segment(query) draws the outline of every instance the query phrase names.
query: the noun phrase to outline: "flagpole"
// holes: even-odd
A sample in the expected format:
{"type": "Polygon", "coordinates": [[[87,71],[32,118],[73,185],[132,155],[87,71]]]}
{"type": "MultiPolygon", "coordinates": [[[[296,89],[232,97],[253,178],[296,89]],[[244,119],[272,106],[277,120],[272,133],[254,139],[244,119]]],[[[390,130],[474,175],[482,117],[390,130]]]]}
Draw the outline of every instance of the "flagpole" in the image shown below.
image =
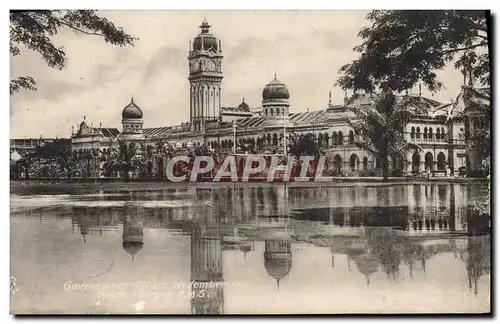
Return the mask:
{"type": "Polygon", "coordinates": [[[285,159],[287,155],[286,148],[286,125],[284,120],[283,127],[283,153],[285,159]]]}
{"type": "Polygon", "coordinates": [[[236,124],[234,118],[233,121],[233,154],[236,154],[236,124]]]}

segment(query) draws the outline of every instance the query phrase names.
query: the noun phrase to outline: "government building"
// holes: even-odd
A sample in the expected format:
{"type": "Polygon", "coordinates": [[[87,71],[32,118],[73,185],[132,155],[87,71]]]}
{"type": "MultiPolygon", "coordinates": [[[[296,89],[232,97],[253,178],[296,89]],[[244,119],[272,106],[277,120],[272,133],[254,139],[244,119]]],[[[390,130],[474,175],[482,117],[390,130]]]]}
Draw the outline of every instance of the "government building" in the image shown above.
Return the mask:
{"type": "MultiPolygon", "coordinates": [[[[293,97],[286,85],[275,74],[267,84],[263,83],[262,100],[258,107],[253,108],[243,99],[239,105],[223,106],[223,44],[210,31],[211,26],[205,21],[201,24],[199,33],[189,44],[188,60],[189,64],[188,79],[190,83],[189,102],[190,120],[177,125],[147,128],[147,118],[140,107],[140,98],[131,98],[130,103],[122,109],[121,119],[122,129],[91,126],[85,119],[71,132],[72,151],[75,158],[82,158],[95,149],[105,156],[110,149],[119,147],[119,141],[136,141],[144,151],[155,152],[146,157],[148,173],[164,177],[167,159],[158,148],[164,146],[192,148],[198,146],[205,146],[222,153],[232,153],[236,147],[250,147],[260,153],[283,153],[283,137],[290,135],[313,134],[320,149],[327,153],[328,168],[341,175],[379,175],[381,171],[381,162],[367,151],[356,146],[355,141],[361,136],[352,130],[346,120],[355,116],[348,108],[348,103],[354,102],[361,105],[372,105],[372,96],[359,92],[350,97],[346,94],[343,102],[337,104],[331,103],[331,93],[329,103],[315,111],[293,112],[293,97]]],[[[433,176],[444,176],[448,167],[455,175],[461,166],[472,170],[481,162],[469,156],[465,125],[471,125],[465,122],[464,106],[450,103],[440,103],[419,94],[410,94],[431,108],[428,113],[413,120],[406,126],[405,135],[408,141],[421,145],[422,151],[391,157],[389,162],[392,175],[415,174],[429,169],[433,176]]],[[[489,97],[489,89],[480,89],[483,93],[489,97]]]]}

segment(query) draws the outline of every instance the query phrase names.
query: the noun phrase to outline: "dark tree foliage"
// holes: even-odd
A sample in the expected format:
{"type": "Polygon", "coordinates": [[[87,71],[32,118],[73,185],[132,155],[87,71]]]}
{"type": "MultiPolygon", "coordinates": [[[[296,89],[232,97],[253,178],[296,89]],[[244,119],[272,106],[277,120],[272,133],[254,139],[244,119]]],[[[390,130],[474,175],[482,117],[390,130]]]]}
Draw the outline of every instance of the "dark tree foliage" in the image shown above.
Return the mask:
{"type": "Polygon", "coordinates": [[[429,105],[422,97],[408,96],[396,97],[391,91],[385,90],[378,95],[372,97],[373,104],[368,106],[352,104],[349,109],[355,114],[356,118],[346,120],[353,129],[362,135],[354,140],[355,145],[369,152],[376,157],[380,159],[381,163],[383,178],[387,181],[389,174],[389,158],[400,158],[405,155],[408,151],[419,151],[420,147],[416,144],[411,143],[406,140],[404,130],[406,125],[414,118],[422,114],[429,109],[429,105]]]}
{"type": "Polygon", "coordinates": [[[313,134],[309,133],[309,134],[297,136],[290,136],[289,142],[292,142],[288,146],[288,151],[292,154],[298,158],[304,155],[308,155],[317,157],[320,153],[319,149],[315,140],[313,134]]]}
{"type": "MultiPolygon", "coordinates": [[[[67,60],[64,48],[56,46],[53,42],[52,38],[59,32],[61,28],[68,28],[80,33],[93,36],[103,37],[105,42],[118,46],[134,45],[134,38],[105,18],[98,16],[95,10],[54,10],[32,11],[18,11],[14,10],[10,12],[10,55],[16,56],[21,54],[23,47],[36,52],[41,56],[50,67],[61,69],[65,67],[67,60]]],[[[29,76],[20,76],[11,80],[10,87],[10,91],[11,95],[22,89],[31,90],[36,90],[36,84],[34,79],[29,76]]]]}
{"type": "Polygon", "coordinates": [[[439,11],[435,10],[395,11],[375,10],[366,16],[371,25],[362,29],[359,33],[362,43],[353,49],[360,54],[359,58],[350,63],[343,66],[340,70],[341,76],[337,82],[342,89],[364,89],[370,92],[375,91],[382,86],[386,86],[393,91],[400,92],[411,88],[421,81],[431,91],[438,91],[443,85],[437,78],[436,72],[442,69],[449,63],[454,62],[455,67],[466,71],[471,74],[483,84],[490,84],[490,68],[488,52],[487,11],[471,11],[453,10],[439,11]]]}

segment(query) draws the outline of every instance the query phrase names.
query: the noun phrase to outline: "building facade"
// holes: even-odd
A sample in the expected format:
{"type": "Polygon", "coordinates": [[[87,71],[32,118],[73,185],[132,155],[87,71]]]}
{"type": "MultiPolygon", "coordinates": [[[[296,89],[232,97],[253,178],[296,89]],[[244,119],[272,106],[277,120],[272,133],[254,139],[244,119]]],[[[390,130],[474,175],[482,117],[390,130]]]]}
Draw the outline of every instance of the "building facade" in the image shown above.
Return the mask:
{"type": "MultiPolygon", "coordinates": [[[[190,84],[190,120],[179,125],[143,129],[143,112],[134,99],[122,110],[122,132],[118,134],[116,129],[93,128],[82,122],[78,131],[72,135],[73,150],[77,152],[97,148],[101,154],[116,144],[120,140],[141,142],[145,147],[156,148],[162,145],[178,147],[207,146],[223,153],[232,153],[235,145],[248,145],[258,152],[283,152],[283,139],[290,135],[314,134],[319,147],[326,152],[329,167],[339,174],[356,175],[380,175],[381,162],[367,151],[355,146],[355,140],[361,135],[354,132],[345,119],[355,117],[347,106],[354,98],[345,96],[343,103],[335,105],[330,102],[321,109],[296,113],[292,112],[293,98],[285,84],[279,80],[277,75],[263,88],[261,104],[253,108],[244,100],[236,107],[222,105],[223,93],[222,81],[224,77],[222,68],[223,60],[222,44],[210,31],[211,27],[206,20],[200,25],[200,32],[189,45],[188,59],[189,63],[188,79],[190,84]]],[[[429,169],[434,176],[444,176],[448,168],[454,173],[466,165],[467,146],[465,137],[464,108],[450,103],[443,104],[418,94],[410,95],[432,107],[428,113],[413,120],[406,126],[405,135],[408,141],[421,145],[421,151],[390,157],[390,169],[393,175],[415,174],[429,169]]],[[[164,156],[156,155],[151,161],[150,167],[153,174],[164,174],[167,163],[164,156]]],[[[355,101],[359,104],[372,105],[372,97],[368,94],[355,93],[355,101]]]]}

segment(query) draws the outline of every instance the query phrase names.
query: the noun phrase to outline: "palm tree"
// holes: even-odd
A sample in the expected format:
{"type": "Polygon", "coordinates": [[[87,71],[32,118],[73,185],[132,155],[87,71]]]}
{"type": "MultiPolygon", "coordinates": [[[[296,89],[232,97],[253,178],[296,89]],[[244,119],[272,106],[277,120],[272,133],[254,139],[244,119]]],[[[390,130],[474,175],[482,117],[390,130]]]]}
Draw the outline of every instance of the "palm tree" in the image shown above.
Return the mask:
{"type": "Polygon", "coordinates": [[[75,167],[76,164],[73,157],[71,149],[69,147],[65,147],[60,150],[57,157],[60,170],[62,174],[66,173],[67,174],[67,178],[70,179],[71,177],[72,172],[75,167]]]}
{"type": "Polygon", "coordinates": [[[154,147],[152,145],[144,144],[146,143],[141,143],[140,145],[143,158],[143,162],[145,162],[140,165],[141,172],[140,172],[142,176],[149,176],[149,171],[147,167],[148,163],[152,160],[155,155],[156,151],[154,147]]]}
{"type": "Polygon", "coordinates": [[[421,149],[419,145],[411,143],[406,140],[404,131],[407,124],[415,117],[426,113],[428,108],[430,108],[430,104],[420,97],[410,96],[406,95],[398,98],[389,90],[383,90],[381,93],[375,96],[372,104],[368,105],[351,104],[347,107],[355,114],[354,118],[347,118],[347,121],[354,131],[362,135],[361,139],[355,139],[354,144],[359,147],[366,150],[376,157],[380,159],[384,181],[388,179],[389,171],[388,157],[401,156],[412,150],[420,151],[421,149]]]}
{"type": "Polygon", "coordinates": [[[166,141],[162,139],[156,142],[156,143],[154,151],[156,152],[157,176],[160,178],[164,177],[163,176],[163,166],[164,158],[169,155],[168,154],[168,149],[167,147],[168,145],[166,141]]]}
{"type": "Polygon", "coordinates": [[[291,144],[288,144],[289,152],[298,158],[303,155],[315,155],[315,156],[319,154],[319,149],[314,139],[313,134],[309,133],[309,134],[296,137],[291,136],[291,144]]]}
{"type": "Polygon", "coordinates": [[[119,146],[118,154],[116,157],[115,164],[118,168],[123,174],[124,180],[127,181],[130,179],[129,172],[133,170],[136,166],[136,162],[134,159],[137,154],[137,147],[135,142],[131,142],[127,143],[126,141],[118,140],[119,146]]]}

